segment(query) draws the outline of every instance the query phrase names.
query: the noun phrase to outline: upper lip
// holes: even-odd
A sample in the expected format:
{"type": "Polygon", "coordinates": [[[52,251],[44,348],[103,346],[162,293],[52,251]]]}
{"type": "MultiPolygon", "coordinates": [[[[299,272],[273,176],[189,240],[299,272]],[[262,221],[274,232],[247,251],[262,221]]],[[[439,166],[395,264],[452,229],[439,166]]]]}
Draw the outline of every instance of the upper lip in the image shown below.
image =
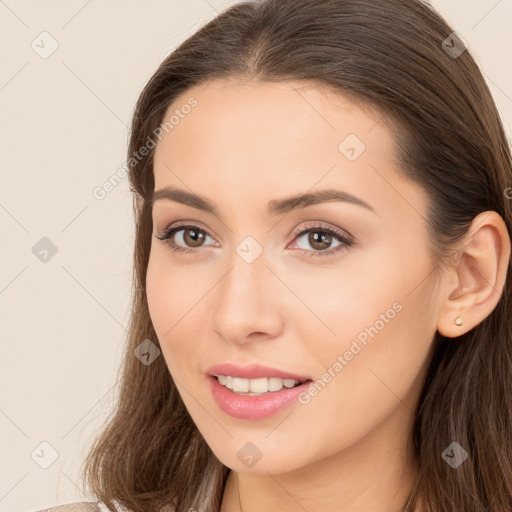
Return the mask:
{"type": "Polygon", "coordinates": [[[278,377],[284,379],[293,379],[298,381],[311,380],[311,378],[307,376],[296,374],[276,368],[257,364],[252,364],[241,366],[230,363],[225,363],[223,364],[215,365],[207,369],[206,372],[211,375],[217,377],[218,375],[222,375],[249,379],[278,377]]]}

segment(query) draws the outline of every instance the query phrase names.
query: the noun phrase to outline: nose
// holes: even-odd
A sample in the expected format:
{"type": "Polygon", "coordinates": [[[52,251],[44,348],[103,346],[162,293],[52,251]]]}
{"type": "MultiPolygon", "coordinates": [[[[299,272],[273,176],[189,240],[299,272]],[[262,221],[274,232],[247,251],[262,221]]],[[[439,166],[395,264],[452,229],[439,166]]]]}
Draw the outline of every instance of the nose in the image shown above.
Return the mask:
{"type": "Polygon", "coordinates": [[[214,305],[213,310],[213,322],[215,331],[223,339],[232,343],[243,344],[258,340],[272,339],[278,337],[283,327],[282,311],[279,305],[279,281],[267,266],[267,260],[264,253],[251,263],[246,261],[235,252],[229,261],[230,269],[218,285],[213,296],[214,305]]]}

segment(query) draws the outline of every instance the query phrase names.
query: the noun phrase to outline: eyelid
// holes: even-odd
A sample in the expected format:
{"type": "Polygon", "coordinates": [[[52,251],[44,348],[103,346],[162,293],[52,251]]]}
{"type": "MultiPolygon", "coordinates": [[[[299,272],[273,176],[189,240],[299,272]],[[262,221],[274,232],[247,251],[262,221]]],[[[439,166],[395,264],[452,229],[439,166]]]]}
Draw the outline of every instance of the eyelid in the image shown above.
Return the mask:
{"type": "Polygon", "coordinates": [[[158,237],[165,235],[172,230],[178,230],[179,228],[194,227],[200,228],[203,231],[209,236],[214,239],[217,239],[216,234],[215,236],[210,233],[211,230],[205,227],[200,222],[196,221],[178,221],[167,224],[158,234],[158,237]]]}
{"type": "Polygon", "coordinates": [[[354,241],[355,237],[350,233],[348,231],[329,224],[322,221],[307,221],[306,224],[299,227],[294,230],[290,236],[292,240],[303,233],[315,228],[320,229],[324,229],[335,233],[339,236],[354,241]]]}
{"type": "MultiPolygon", "coordinates": [[[[305,221],[307,225],[302,225],[293,230],[293,231],[290,235],[290,240],[292,240],[296,237],[302,234],[309,229],[316,228],[320,228],[333,231],[353,240],[355,237],[345,229],[342,229],[334,226],[328,225],[322,221],[316,221],[305,221]]],[[[160,235],[166,234],[170,229],[174,229],[180,227],[197,227],[202,229],[213,238],[217,238],[210,234],[210,230],[197,221],[176,221],[167,225],[161,230],[160,235]]]]}
{"type": "MultiPolygon", "coordinates": [[[[329,233],[340,242],[340,246],[333,248],[318,251],[299,248],[294,250],[300,250],[310,255],[327,256],[333,255],[343,250],[335,248],[342,246],[346,249],[355,244],[355,237],[347,231],[340,228],[328,225],[322,221],[308,221],[306,224],[296,228],[290,235],[290,242],[287,243],[287,247],[292,242],[311,231],[315,229],[329,233]]],[[[193,248],[183,247],[171,241],[175,234],[185,228],[198,228],[215,241],[218,248],[218,243],[215,238],[210,234],[208,229],[202,227],[201,223],[196,221],[178,221],[168,224],[160,234],[155,236],[165,244],[171,245],[171,249],[187,253],[199,253],[203,251],[204,246],[193,248]]]]}

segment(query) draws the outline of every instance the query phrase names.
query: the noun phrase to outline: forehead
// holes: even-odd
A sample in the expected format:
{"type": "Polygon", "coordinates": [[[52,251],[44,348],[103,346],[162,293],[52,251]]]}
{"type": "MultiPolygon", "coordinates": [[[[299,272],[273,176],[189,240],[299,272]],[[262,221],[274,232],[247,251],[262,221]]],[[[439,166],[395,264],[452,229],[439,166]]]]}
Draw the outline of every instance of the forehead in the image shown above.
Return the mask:
{"type": "Polygon", "coordinates": [[[329,88],[306,82],[267,82],[234,80],[224,81],[217,80],[188,89],[170,104],[162,123],[174,116],[173,128],[163,134],[162,140],[157,144],[154,162],[155,190],[171,185],[198,191],[210,191],[223,204],[227,198],[242,209],[247,201],[259,196],[265,200],[318,188],[338,187],[362,198],[370,204],[399,199],[401,187],[414,185],[403,183],[403,177],[397,173],[394,143],[387,119],[379,112],[355,103],[345,96],[329,88]],[[196,103],[193,108],[184,108],[192,100],[196,103]]]}
{"type": "Polygon", "coordinates": [[[310,154],[316,163],[331,162],[343,155],[340,145],[349,135],[349,141],[358,143],[357,152],[371,145],[372,153],[379,153],[379,159],[391,157],[393,142],[390,133],[386,130],[380,113],[363,110],[347,98],[323,86],[305,82],[269,82],[232,80],[226,81],[216,80],[187,90],[174,100],[164,116],[162,124],[172,119],[171,128],[163,133],[163,137],[156,150],[155,161],[180,161],[185,165],[201,161],[205,156],[213,164],[218,164],[221,158],[223,165],[238,163],[246,168],[248,163],[269,165],[275,158],[301,161],[310,154]],[[193,109],[187,105],[192,101],[196,101],[193,109]]]}
{"type": "MultiPolygon", "coordinates": [[[[183,136],[189,138],[198,135],[204,138],[207,132],[209,141],[216,143],[222,140],[246,140],[253,135],[261,143],[267,135],[265,143],[279,146],[302,139],[308,139],[312,143],[320,136],[324,138],[328,136],[335,142],[345,134],[354,133],[363,139],[376,125],[381,124],[373,143],[381,140],[383,149],[387,142],[391,142],[391,135],[386,132],[382,114],[361,102],[357,103],[329,87],[311,82],[270,82],[232,79],[228,80],[215,80],[187,90],[174,100],[164,116],[164,121],[174,118],[172,130],[174,137],[168,137],[167,143],[171,145],[183,136]],[[197,104],[192,110],[186,104],[193,100],[197,104]]],[[[208,140],[201,140],[202,144],[206,144],[208,140]]],[[[334,149],[338,150],[337,143],[334,149]]]]}

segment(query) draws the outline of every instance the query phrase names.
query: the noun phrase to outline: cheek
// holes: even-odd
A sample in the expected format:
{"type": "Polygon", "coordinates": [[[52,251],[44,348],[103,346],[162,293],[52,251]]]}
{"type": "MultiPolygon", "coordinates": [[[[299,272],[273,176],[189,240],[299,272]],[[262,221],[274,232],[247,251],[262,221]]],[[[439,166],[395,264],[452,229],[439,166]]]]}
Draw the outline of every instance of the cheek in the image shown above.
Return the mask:
{"type": "Polygon", "coordinates": [[[174,334],[179,317],[177,315],[180,310],[179,304],[183,302],[183,297],[181,291],[183,289],[179,284],[179,280],[176,272],[166,267],[165,263],[161,257],[152,255],[151,253],[146,276],[146,290],[149,313],[165,359],[171,371],[171,366],[175,358],[169,358],[169,346],[174,334]]]}
{"type": "Polygon", "coordinates": [[[342,409],[360,412],[362,408],[384,413],[386,407],[407,394],[423,369],[435,330],[435,320],[429,313],[429,304],[433,297],[429,276],[431,265],[426,255],[402,256],[393,247],[379,252],[375,261],[362,260],[348,272],[343,272],[343,279],[332,283],[335,290],[324,299],[323,318],[337,335],[319,339],[315,350],[324,368],[340,376],[332,380],[331,392],[337,395],[336,401],[342,409]]]}
{"type": "Polygon", "coordinates": [[[146,276],[146,291],[149,313],[165,359],[171,373],[179,378],[183,373],[191,369],[191,361],[197,360],[198,343],[201,338],[198,332],[202,324],[197,319],[204,306],[201,302],[211,284],[195,279],[197,274],[193,269],[193,265],[186,268],[181,268],[170,263],[164,254],[160,250],[150,255],[146,276]]]}
{"type": "Polygon", "coordinates": [[[311,361],[317,360],[319,370],[315,383],[308,396],[302,397],[304,406],[296,413],[296,420],[301,426],[305,439],[312,443],[318,442],[317,450],[326,456],[336,447],[349,446],[374,428],[393,412],[397,410],[405,425],[405,416],[415,410],[415,401],[420,390],[432,333],[431,321],[423,311],[429,294],[418,290],[408,296],[412,288],[407,282],[397,283],[392,274],[378,286],[367,284],[359,289],[359,294],[347,294],[340,292],[336,295],[338,307],[332,305],[331,314],[323,317],[337,335],[317,337],[311,347],[311,361]],[[326,426],[323,433],[332,439],[332,447],[326,447],[318,428],[319,424],[326,426]],[[391,289],[387,284],[395,284],[391,289]]]}
{"type": "Polygon", "coordinates": [[[171,263],[165,249],[158,248],[150,253],[146,277],[146,289],[149,311],[154,326],[162,341],[172,334],[170,330],[186,312],[187,306],[191,304],[194,296],[197,292],[197,283],[192,282],[190,273],[171,263]]]}
{"type": "Polygon", "coordinates": [[[172,311],[174,294],[166,293],[171,279],[170,274],[164,273],[160,261],[151,252],[146,275],[146,292],[150,316],[156,332],[160,339],[166,324],[167,324],[167,330],[170,326],[168,323],[169,319],[168,312],[172,311]]]}

